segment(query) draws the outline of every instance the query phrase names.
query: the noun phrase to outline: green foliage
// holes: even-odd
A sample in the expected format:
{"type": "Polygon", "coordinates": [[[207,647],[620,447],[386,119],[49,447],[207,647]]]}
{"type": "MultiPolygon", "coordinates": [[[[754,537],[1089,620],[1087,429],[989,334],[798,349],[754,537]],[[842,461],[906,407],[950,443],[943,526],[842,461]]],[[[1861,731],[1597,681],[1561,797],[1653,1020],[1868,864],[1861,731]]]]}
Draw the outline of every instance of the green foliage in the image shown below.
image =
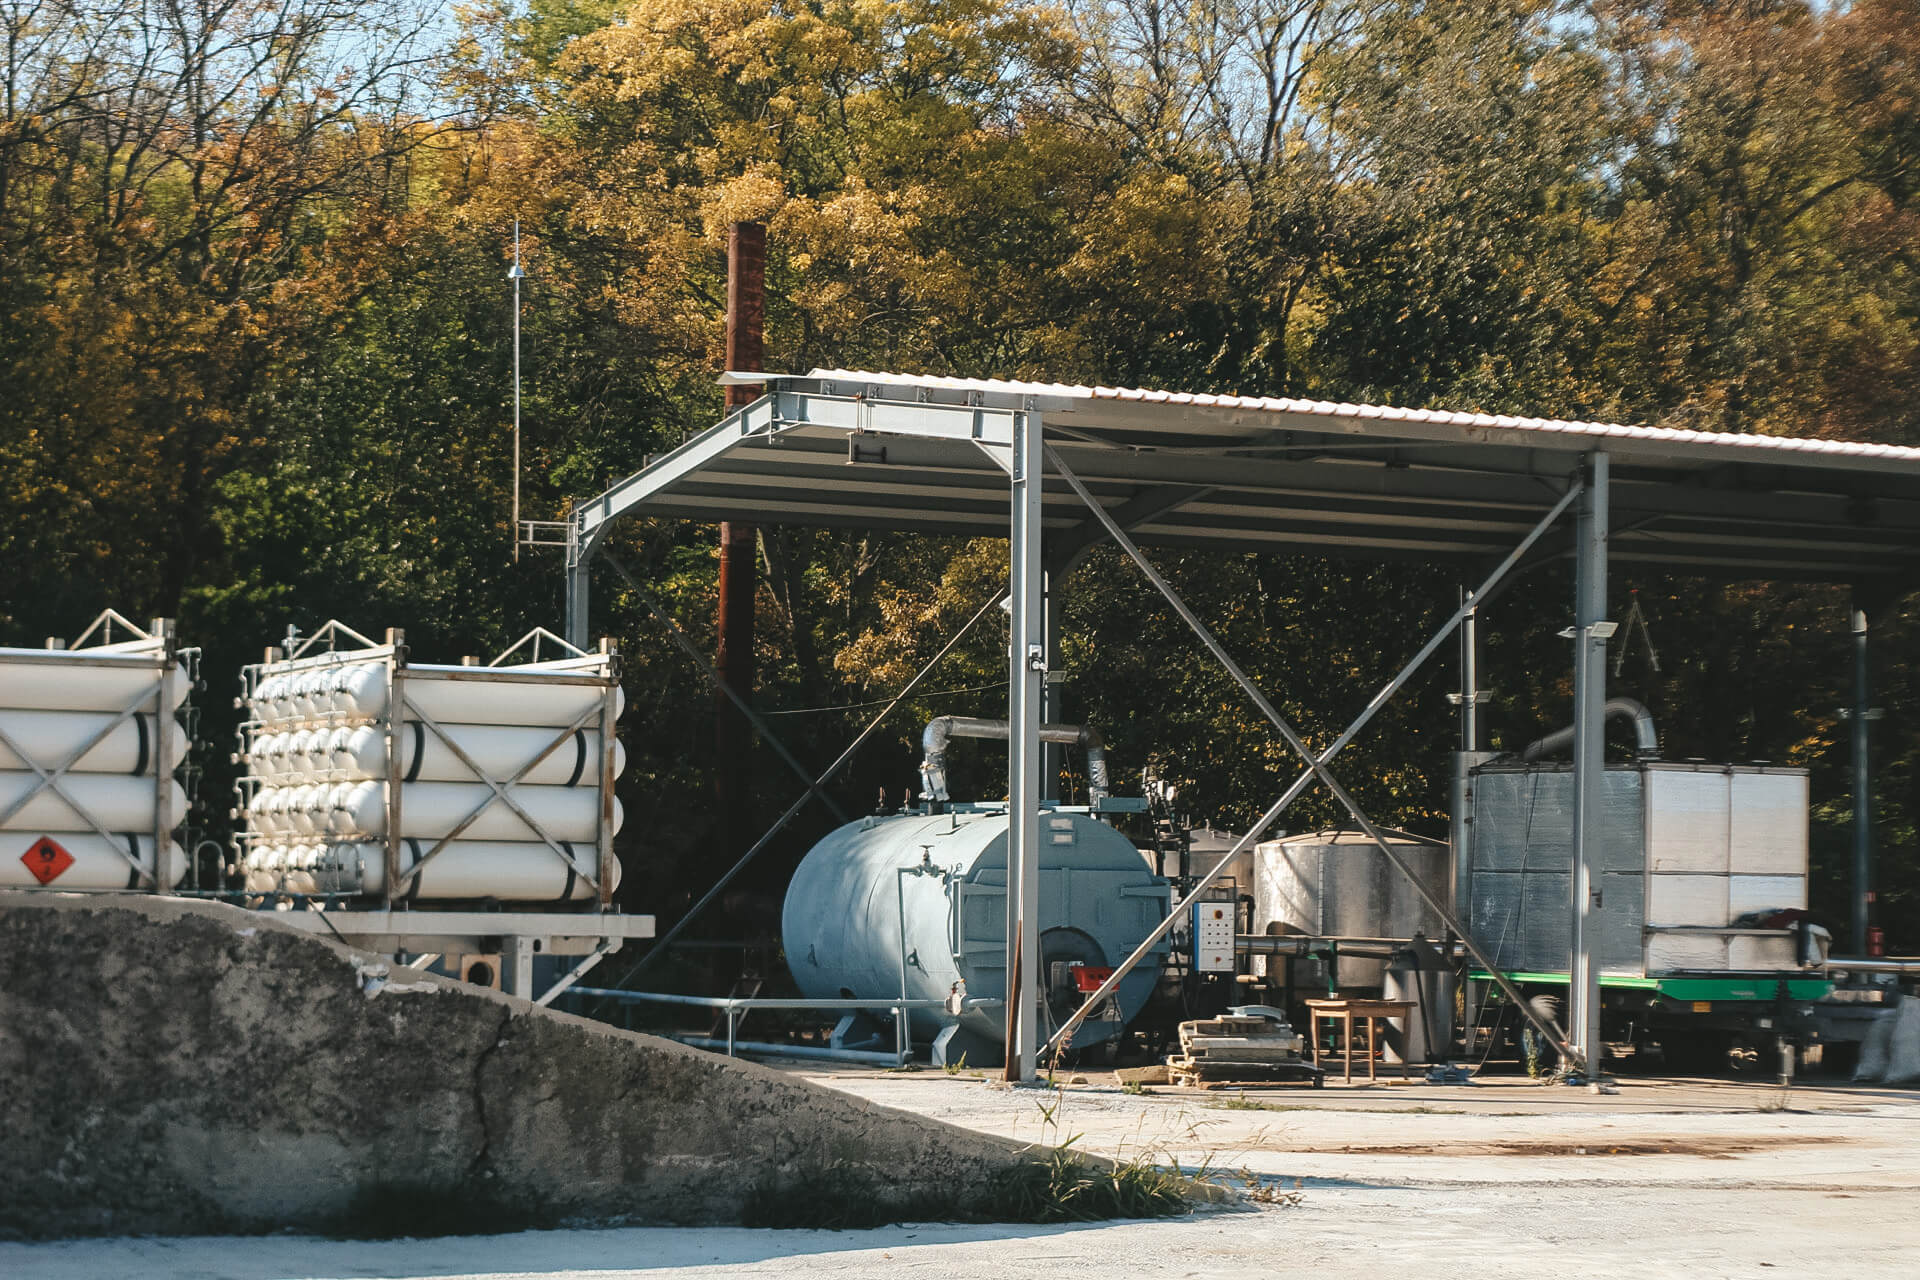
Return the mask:
{"type": "MultiPolygon", "coordinates": [[[[1151,384],[1918,443],[1912,397],[1920,370],[1920,5],[1518,0],[1468,6],[1316,0],[1046,5],[1016,0],[630,0],[469,9],[445,49],[404,26],[402,5],[282,0],[171,19],[145,0],[5,9],[13,60],[0,108],[0,554],[0,640],[68,633],[101,606],[178,615],[216,681],[293,625],[403,626],[422,653],[486,653],[559,613],[559,571],[541,551],[512,555],[508,242],[514,219],[525,227],[523,514],[548,520],[716,419],[725,224],[749,216],[770,225],[768,363],[1151,384]]],[[[1654,620],[1662,670],[1633,654],[1615,685],[1652,705],[1675,756],[1786,761],[1813,770],[1815,905],[1833,918],[1847,883],[1844,600],[1831,588],[1727,586],[1647,573],[1628,580],[1654,620]]],[[[758,700],[803,760],[821,764],[1003,584],[1000,543],[764,526],[758,700]]],[[[1119,556],[1096,551],[1065,580],[1064,718],[1097,723],[1126,771],[1153,762],[1197,819],[1244,823],[1300,767],[1119,556]]],[[[1155,550],[1155,559],[1315,746],[1324,746],[1457,601],[1456,571],[1332,559],[1308,548],[1224,556],[1155,550]]],[[[629,699],[625,896],[668,919],[711,881],[711,698],[638,598],[603,574],[594,624],[622,644],[629,699]]],[[[1380,820],[1439,835],[1452,722],[1437,664],[1342,755],[1341,774],[1380,820]]],[[[1496,745],[1513,747],[1566,719],[1565,574],[1545,568],[1486,612],[1496,745]]],[[[1915,848],[1920,813],[1920,619],[1911,596],[1879,610],[1875,745],[1882,848],[1915,848]]],[[[850,808],[913,785],[916,723],[938,712],[998,714],[1005,677],[1003,618],[993,610],[843,776],[850,808]]],[[[607,546],[708,647],[715,571],[710,534],[686,522],[634,521],[607,546]]],[[[729,931],[772,927],[766,901],[829,817],[816,806],[729,900],[729,931]]],[[[1887,858],[1880,899],[1897,948],[1919,947],[1920,867],[1887,858]]],[[[999,795],[1001,760],[988,750],[956,753],[956,792],[999,795]]],[[[779,813],[799,784],[775,768],[756,770],[756,817],[779,813]]],[[[1286,826],[1344,820],[1311,791],[1286,826]]]]}
{"type": "Polygon", "coordinates": [[[1105,1219],[1177,1216],[1192,1211],[1186,1181],[1141,1157],[1118,1161],[1109,1166],[1096,1165],[1063,1147],[1041,1157],[1021,1162],[1004,1173],[980,1211],[987,1220],[1046,1223],[1099,1221],[1105,1219]]]}

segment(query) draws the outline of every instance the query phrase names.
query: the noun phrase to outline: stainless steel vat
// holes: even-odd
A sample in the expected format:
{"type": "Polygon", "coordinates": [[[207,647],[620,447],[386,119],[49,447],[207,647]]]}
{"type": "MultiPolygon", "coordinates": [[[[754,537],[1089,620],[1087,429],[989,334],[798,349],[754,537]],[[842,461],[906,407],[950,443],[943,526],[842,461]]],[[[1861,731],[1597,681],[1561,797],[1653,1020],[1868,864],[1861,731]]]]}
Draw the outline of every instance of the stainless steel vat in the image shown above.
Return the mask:
{"type": "MultiPolygon", "coordinates": [[[[1265,842],[1256,847],[1253,870],[1254,932],[1334,937],[1407,939],[1419,932],[1432,939],[1444,936],[1444,924],[1363,833],[1322,831],[1265,842]]],[[[1396,839],[1390,843],[1435,895],[1445,902],[1451,893],[1450,852],[1444,845],[1396,839]]],[[[1341,958],[1337,975],[1341,987],[1379,988],[1386,964],[1379,959],[1341,958]]]]}

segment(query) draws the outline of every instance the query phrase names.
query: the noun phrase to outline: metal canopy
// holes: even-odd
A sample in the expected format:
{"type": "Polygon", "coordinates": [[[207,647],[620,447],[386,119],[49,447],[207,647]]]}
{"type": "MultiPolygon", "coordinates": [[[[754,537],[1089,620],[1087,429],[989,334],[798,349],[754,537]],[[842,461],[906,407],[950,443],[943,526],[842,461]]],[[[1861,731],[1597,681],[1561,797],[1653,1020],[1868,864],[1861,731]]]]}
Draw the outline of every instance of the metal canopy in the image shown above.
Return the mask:
{"type": "MultiPolygon", "coordinates": [[[[765,383],[770,392],[573,512],[578,559],[589,557],[610,521],[624,514],[892,529],[941,534],[1007,536],[1007,474],[979,444],[1007,448],[1018,411],[1039,414],[1048,443],[1142,545],[1288,550],[1377,559],[1476,561],[1501,555],[1557,499],[1584,455],[1605,450],[1611,462],[1611,560],[1720,576],[1907,585],[1920,580],[1920,448],[1248,397],[818,370],[808,375],[729,374],[729,381],[765,383]]],[[[1064,484],[1049,475],[1042,503],[1049,561],[1060,563],[1097,540],[1098,528],[1064,484]]]]}
{"type": "MultiPolygon", "coordinates": [[[[1141,553],[1137,544],[1287,550],[1382,559],[1498,563],[1483,592],[1524,558],[1576,499],[1574,535],[1556,548],[1575,562],[1575,831],[1573,845],[1571,1036],[1544,1027],[1581,1072],[1600,1071],[1598,986],[1587,944],[1602,900],[1588,889],[1602,755],[1608,560],[1721,576],[1854,582],[1877,592],[1905,590],[1920,579],[1920,449],[1275,399],[818,370],[808,375],[730,374],[728,382],[768,386],[769,393],[574,511],[568,524],[567,631],[586,634],[589,563],[612,520],[630,514],[888,529],[1009,538],[1008,1078],[1031,1079],[1036,1071],[1041,739],[1052,647],[1045,604],[1049,580],[1107,536],[1128,554],[1309,768],[1241,840],[1252,841],[1313,778],[1328,787],[1392,862],[1390,849],[1325,763],[1478,603],[1470,599],[1323,756],[1316,756],[1141,553]]],[[[1465,927],[1429,899],[1475,954],[1465,927]]],[[[1088,1001],[1104,998],[1138,951],[1088,1001]]]]}

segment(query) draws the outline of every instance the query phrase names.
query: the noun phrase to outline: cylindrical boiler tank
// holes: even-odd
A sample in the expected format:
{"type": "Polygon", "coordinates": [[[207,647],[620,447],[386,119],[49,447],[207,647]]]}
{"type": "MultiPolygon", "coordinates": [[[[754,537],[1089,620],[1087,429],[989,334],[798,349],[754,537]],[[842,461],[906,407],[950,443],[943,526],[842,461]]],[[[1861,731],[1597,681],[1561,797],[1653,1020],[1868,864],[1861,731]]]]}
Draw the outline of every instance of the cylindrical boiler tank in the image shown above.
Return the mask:
{"type": "MultiPolygon", "coordinates": [[[[1332,937],[1410,939],[1416,932],[1431,938],[1444,936],[1445,926],[1402,874],[1391,865],[1365,834],[1358,832],[1318,832],[1265,842],[1257,846],[1254,867],[1254,932],[1332,937]]],[[[1390,845],[1443,903],[1450,897],[1450,853],[1447,846],[1388,836],[1390,845]]],[[[1338,980],[1341,987],[1376,988],[1382,986],[1385,964],[1382,960],[1341,957],[1338,962],[1338,980]]]]}
{"type": "MultiPolygon", "coordinates": [[[[960,983],[967,999],[1006,999],[1007,815],[1001,812],[874,816],[837,829],[813,848],[798,867],[785,898],[782,933],[788,964],[803,995],[815,999],[884,999],[902,994],[914,999],[947,1000],[960,983]]],[[[1067,965],[1114,966],[1131,953],[1167,913],[1168,885],[1152,874],[1129,839],[1084,813],[1042,812],[1039,979],[1046,1001],[1042,1022],[1049,1035],[1081,1002],[1067,965]]],[[[1142,1009],[1153,990],[1163,958],[1155,953],[1139,964],[1117,988],[1118,1022],[1091,1019],[1074,1040],[1081,1047],[1112,1037],[1142,1009]]],[[[1004,1043],[1005,1008],[999,1003],[959,1013],[962,1028],[996,1043],[1004,1043]]],[[[912,1013],[915,1036],[929,1040],[955,1018],[936,1007],[912,1013]]]]}

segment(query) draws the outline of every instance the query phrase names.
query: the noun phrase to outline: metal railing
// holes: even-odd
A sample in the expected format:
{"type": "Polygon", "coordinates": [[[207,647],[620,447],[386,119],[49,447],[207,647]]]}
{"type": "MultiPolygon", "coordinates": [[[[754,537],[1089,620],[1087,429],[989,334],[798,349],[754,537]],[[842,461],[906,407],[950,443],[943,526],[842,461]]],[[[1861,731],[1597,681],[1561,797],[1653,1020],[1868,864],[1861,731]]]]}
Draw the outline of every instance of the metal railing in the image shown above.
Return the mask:
{"type": "MultiPolygon", "coordinates": [[[[669,1038],[700,1048],[724,1048],[727,1056],[736,1056],[736,1050],[803,1057],[828,1058],[905,1065],[913,1054],[907,1012],[918,1009],[946,1009],[946,1001],[925,998],[825,999],[770,997],[713,997],[575,986],[570,994],[634,1003],[654,1003],[716,1009],[726,1013],[727,1031],[726,1039],[666,1033],[669,1038]],[[894,1015],[896,1048],[892,1053],[738,1040],[737,1029],[740,1016],[755,1010],[834,1012],[888,1011],[894,1015]]],[[[992,996],[966,999],[964,1009],[999,1007],[1005,1002],[992,996]]]]}

